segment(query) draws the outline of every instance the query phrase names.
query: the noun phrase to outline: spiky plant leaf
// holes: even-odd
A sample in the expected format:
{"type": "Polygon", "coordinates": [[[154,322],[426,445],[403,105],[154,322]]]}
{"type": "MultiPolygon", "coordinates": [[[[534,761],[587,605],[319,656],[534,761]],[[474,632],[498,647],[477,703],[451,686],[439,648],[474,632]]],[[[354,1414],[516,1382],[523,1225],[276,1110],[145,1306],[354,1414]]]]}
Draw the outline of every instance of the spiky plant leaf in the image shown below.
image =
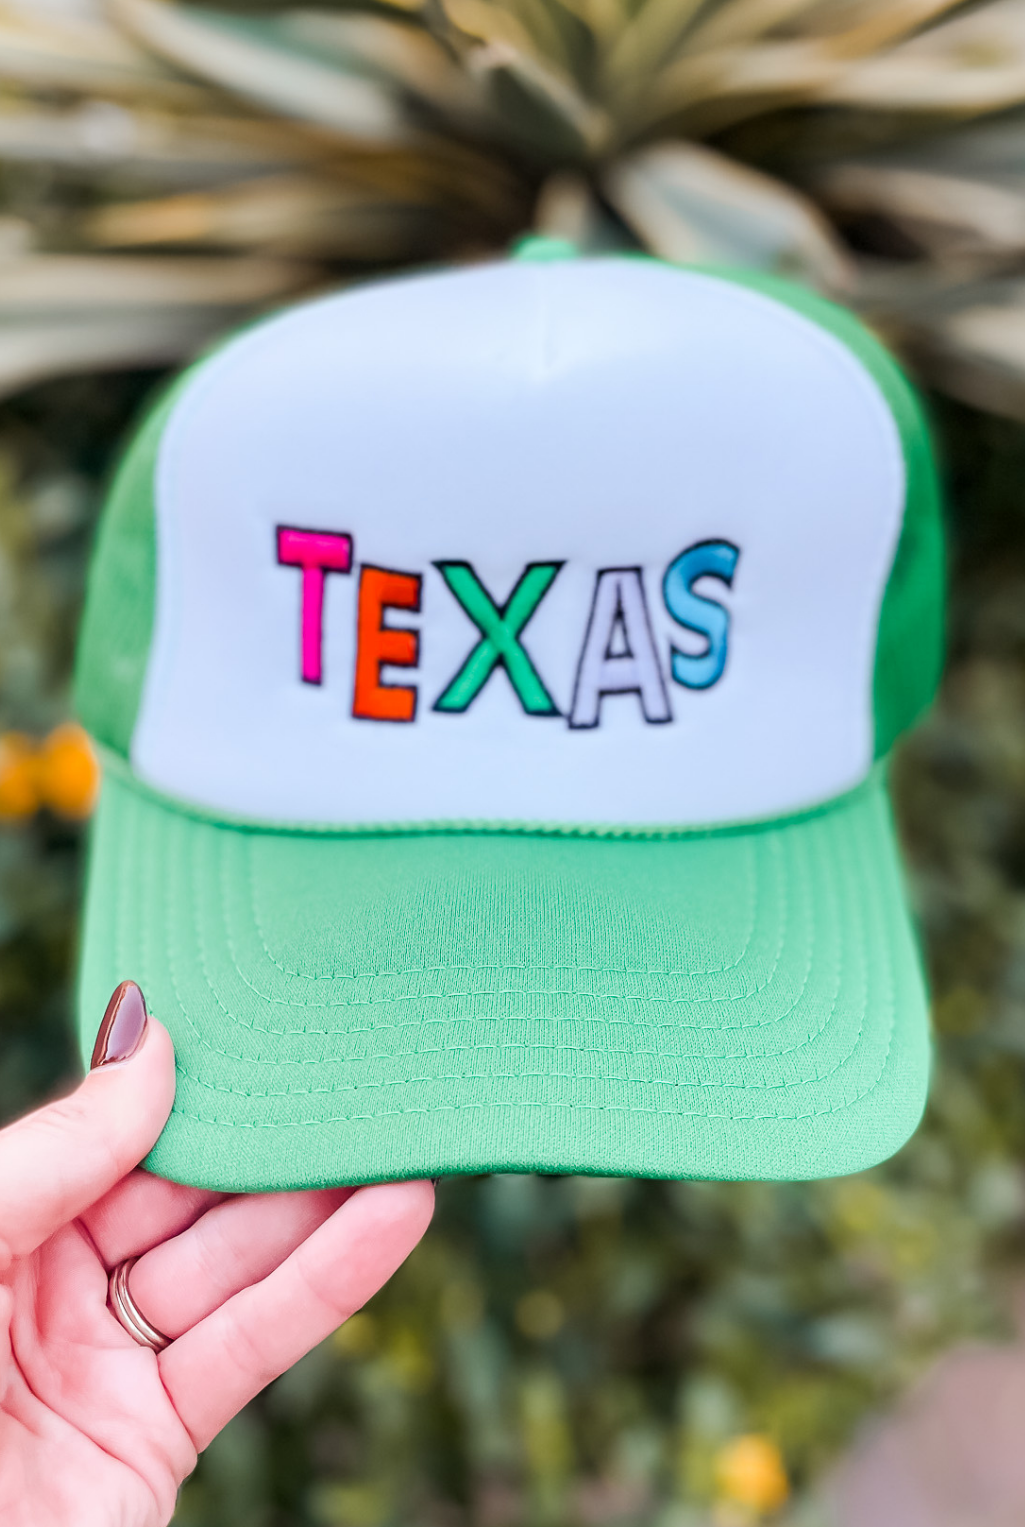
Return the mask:
{"type": "Polygon", "coordinates": [[[656,254],[674,261],[709,263],[728,261],[758,268],[772,268],[836,293],[854,289],[854,268],[825,219],[807,201],[782,183],[698,144],[665,141],[619,157],[606,173],[602,184],[609,199],[641,241],[656,254]]]}
{"type": "Polygon", "coordinates": [[[290,28],[275,19],[248,19],[164,4],[157,0],[111,0],[109,14],[139,41],[155,50],[162,58],[214,86],[275,114],[312,124],[342,136],[384,143],[402,142],[411,134],[392,91],[369,77],[357,60],[319,54],[290,28]]]}
{"type": "MultiPolygon", "coordinates": [[[[350,0],[298,6],[275,0],[78,0],[66,20],[28,0],[0,0],[1,153],[9,164],[46,166],[50,190],[39,195],[31,176],[8,173],[0,249],[13,238],[26,261],[70,252],[100,260],[149,259],[186,271],[196,262],[273,257],[278,274],[257,305],[374,268],[473,258],[500,250],[530,224],[573,236],[586,247],[646,247],[668,258],[718,260],[783,271],[850,301],[905,349],[929,381],[988,407],[1025,415],[1025,335],[988,315],[1017,312],[1025,271],[1025,0],[350,0]]],[[[110,364],[164,362],[174,341],[147,329],[131,305],[110,310],[110,364]]],[[[253,293],[242,284],[227,304],[197,303],[180,331],[179,355],[253,308],[253,293]]],[[[68,329],[96,327],[81,266],[67,266],[68,329]]],[[[76,366],[84,348],[41,335],[34,375],[76,366]]]]}

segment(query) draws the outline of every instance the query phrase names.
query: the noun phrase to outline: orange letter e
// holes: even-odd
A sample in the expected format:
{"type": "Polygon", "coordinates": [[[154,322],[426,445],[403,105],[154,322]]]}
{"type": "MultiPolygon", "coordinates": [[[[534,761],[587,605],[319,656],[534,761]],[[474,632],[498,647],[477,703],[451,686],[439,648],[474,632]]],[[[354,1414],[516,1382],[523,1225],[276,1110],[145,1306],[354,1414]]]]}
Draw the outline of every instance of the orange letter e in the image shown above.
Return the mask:
{"type": "Polygon", "coordinates": [[[356,660],[352,713],[355,718],[410,723],[416,716],[417,688],[412,686],[382,684],[381,666],[415,667],[419,660],[419,634],[415,630],[390,627],[384,624],[384,612],[390,607],[420,612],[422,576],[364,565],[360,574],[358,602],[356,660]]]}

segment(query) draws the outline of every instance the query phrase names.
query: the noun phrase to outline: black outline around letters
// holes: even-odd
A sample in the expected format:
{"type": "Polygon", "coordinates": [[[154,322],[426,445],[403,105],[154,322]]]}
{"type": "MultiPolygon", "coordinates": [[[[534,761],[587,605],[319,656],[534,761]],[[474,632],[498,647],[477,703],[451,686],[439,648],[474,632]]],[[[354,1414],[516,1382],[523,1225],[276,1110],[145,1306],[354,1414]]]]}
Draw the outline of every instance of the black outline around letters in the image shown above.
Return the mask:
{"type": "MultiPolygon", "coordinates": [[[[607,696],[635,694],[639,697],[643,720],[646,725],[670,724],[674,719],[665,678],[661,668],[644,580],[644,569],[641,565],[604,567],[596,570],[592,601],[578,660],[567,724],[570,730],[594,730],[601,725],[601,703],[594,722],[574,722],[572,718],[575,711],[584,655],[587,650],[595,613],[597,595],[603,576],[614,573],[637,573],[642,593],[642,605],[650,644],[654,657],[667,713],[664,717],[649,719],[645,713],[643,692],[638,685],[628,689],[598,690],[599,703],[607,696]]],[[[624,635],[629,648],[629,635],[624,624],[624,635]]],[[[621,607],[617,589],[617,612],[621,607]]],[[[630,656],[637,660],[631,649],[630,656]]]]}
{"type": "Polygon", "coordinates": [[[419,670],[421,651],[421,627],[392,626],[385,623],[385,611],[392,610],[413,614],[422,614],[423,574],[361,562],[356,597],[355,637],[353,663],[353,684],[350,715],[353,720],[388,725],[410,725],[417,719],[421,684],[381,683],[381,670],[386,666],[419,670]],[[359,619],[360,595],[363,573],[368,570],[415,579],[417,587],[417,597],[415,605],[406,606],[381,603],[381,631],[405,632],[416,637],[416,662],[408,665],[396,664],[380,659],[377,664],[378,676],[377,688],[413,690],[413,714],[408,718],[358,715],[354,709],[357,665],[359,646],[359,619]]]}
{"type": "MultiPolygon", "coordinates": [[[[284,530],[306,535],[324,535],[347,539],[350,547],[350,565],[348,569],[321,568],[323,577],[332,572],[351,577],[356,566],[355,537],[354,532],[342,531],[283,523],[274,525],[274,548],[276,565],[305,573],[306,569],[302,563],[283,562],[280,555],[279,533],[284,530]]],[[[322,644],[320,656],[321,678],[307,679],[303,673],[302,635],[303,599],[304,577],[300,582],[300,649],[299,682],[316,687],[322,687],[324,670],[323,639],[323,600],[326,596],[326,587],[323,591],[321,610],[321,640],[322,644]]]]}
{"type": "Polygon", "coordinates": [[[549,585],[520,629],[524,631],[551,590],[566,563],[566,559],[537,560],[526,563],[503,604],[499,606],[470,560],[441,558],[431,562],[438,572],[444,587],[469,622],[479,633],[478,639],[469,650],[456,671],[444,686],[431,707],[438,714],[463,715],[467,713],[497,669],[502,669],[524,716],[533,719],[547,720],[564,716],[541,675],[533,656],[518,634],[514,639],[524,652],[552,709],[546,712],[527,710],[511,678],[504,654],[499,651],[493,668],[477,693],[462,707],[439,707],[439,701],[452,686],[469,661],[472,654],[481,643],[489,639],[451,588],[441,568],[457,566],[468,569],[497,612],[500,621],[504,622],[506,612],[517,591],[530,571],[539,567],[556,567],[555,572],[549,585]]]}
{"type": "Polygon", "coordinates": [[[672,613],[665,596],[665,584],[670,568],[682,557],[704,546],[728,546],[736,555],[733,571],[727,579],[717,572],[706,572],[698,574],[695,579],[710,577],[724,584],[731,591],[742,551],[740,546],[724,537],[706,537],[685,547],[669,560],[660,582],[663,604],[672,623],[707,642],[705,653],[688,653],[676,648],[670,636],[669,680],[691,694],[705,693],[717,686],[725,675],[732,645],[728,639],[733,613],[729,607],[695,593],[691,584],[686,585],[688,594],[699,601],[718,606],[727,615],[727,642],[721,670],[712,682],[701,685],[691,685],[677,679],[673,671],[673,656],[678,655],[684,658],[699,658],[708,656],[711,651],[711,639],[708,633],[679,619],[672,613]]]}

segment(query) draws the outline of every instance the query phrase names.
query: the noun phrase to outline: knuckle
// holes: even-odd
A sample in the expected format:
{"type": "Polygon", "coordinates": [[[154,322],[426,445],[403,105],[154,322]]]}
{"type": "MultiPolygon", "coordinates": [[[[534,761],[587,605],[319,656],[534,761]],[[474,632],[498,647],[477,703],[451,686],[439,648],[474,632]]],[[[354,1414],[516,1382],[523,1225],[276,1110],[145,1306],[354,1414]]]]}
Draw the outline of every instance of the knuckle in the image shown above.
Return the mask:
{"type": "Polygon", "coordinates": [[[226,1236],[216,1215],[208,1214],[200,1219],[194,1228],[191,1251],[197,1273],[207,1286],[219,1291],[232,1288],[234,1268],[237,1260],[237,1250],[226,1236]]]}
{"type": "Polygon", "coordinates": [[[119,1154],[116,1128],[103,1128],[94,1108],[77,1092],[47,1105],[24,1122],[25,1143],[38,1142],[40,1154],[45,1151],[53,1172],[58,1178],[78,1176],[83,1164],[87,1162],[90,1173],[103,1178],[120,1176],[122,1172],[119,1154]],[[65,1158],[55,1156],[54,1147],[74,1150],[74,1158],[65,1154],[65,1158]]]}
{"type": "Polygon", "coordinates": [[[251,1321],[240,1311],[231,1311],[228,1322],[227,1340],[233,1363],[252,1384],[254,1393],[263,1388],[277,1376],[277,1369],[270,1360],[265,1347],[251,1321]]]}
{"type": "Polygon", "coordinates": [[[344,1269],[337,1268],[299,1268],[300,1301],[309,1309],[319,1308],[324,1316],[325,1330],[333,1329],[349,1318],[358,1306],[354,1301],[351,1281],[344,1269]]]}
{"type": "Polygon", "coordinates": [[[34,1129],[43,1134],[59,1134],[75,1133],[91,1123],[89,1111],[76,1091],[43,1107],[26,1122],[26,1128],[34,1129]]]}

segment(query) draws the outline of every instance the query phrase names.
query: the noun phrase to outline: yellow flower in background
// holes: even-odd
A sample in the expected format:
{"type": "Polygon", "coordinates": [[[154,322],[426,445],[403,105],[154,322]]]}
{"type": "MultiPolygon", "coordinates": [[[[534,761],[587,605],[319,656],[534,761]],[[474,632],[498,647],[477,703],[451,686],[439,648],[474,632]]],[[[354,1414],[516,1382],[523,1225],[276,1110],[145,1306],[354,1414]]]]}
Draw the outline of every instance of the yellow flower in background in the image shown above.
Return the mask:
{"type": "Polygon", "coordinates": [[[99,788],[100,772],[97,759],[87,734],[75,722],[57,726],[41,743],[17,731],[0,734],[0,819],[9,821],[24,820],[44,807],[65,818],[80,819],[87,817],[94,807],[99,788]]]}
{"type": "Polygon", "coordinates": [[[94,807],[99,787],[100,773],[97,759],[87,735],[78,724],[68,723],[55,728],[45,740],[40,750],[38,761],[39,790],[42,804],[61,816],[79,819],[88,816],[94,807]]]}
{"type": "Polygon", "coordinates": [[[0,735],[0,818],[7,820],[19,820],[33,815],[40,807],[36,767],[37,759],[36,748],[31,738],[17,731],[0,735]]]}
{"type": "Polygon", "coordinates": [[[719,1500],[745,1508],[757,1516],[773,1512],[783,1505],[790,1493],[789,1483],[780,1450],[772,1440],[761,1434],[745,1434],[735,1438],[721,1447],[715,1456],[715,1479],[719,1500]]]}

